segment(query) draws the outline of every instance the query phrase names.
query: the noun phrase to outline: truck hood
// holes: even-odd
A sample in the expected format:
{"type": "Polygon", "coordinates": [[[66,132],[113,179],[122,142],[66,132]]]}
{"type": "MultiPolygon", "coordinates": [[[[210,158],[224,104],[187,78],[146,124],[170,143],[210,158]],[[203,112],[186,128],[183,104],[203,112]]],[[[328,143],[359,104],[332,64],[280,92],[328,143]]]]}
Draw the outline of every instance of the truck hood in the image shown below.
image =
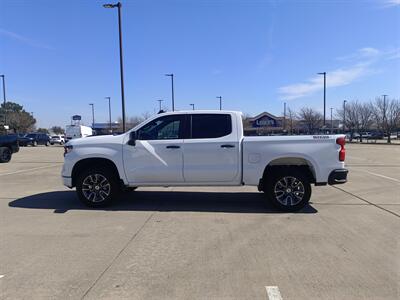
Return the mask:
{"type": "Polygon", "coordinates": [[[79,146],[99,145],[111,143],[122,143],[125,136],[125,134],[120,134],[122,135],[108,135],[96,136],[92,136],[81,138],[73,139],[69,141],[66,145],[71,146],[76,146],[81,147],[79,146]]]}

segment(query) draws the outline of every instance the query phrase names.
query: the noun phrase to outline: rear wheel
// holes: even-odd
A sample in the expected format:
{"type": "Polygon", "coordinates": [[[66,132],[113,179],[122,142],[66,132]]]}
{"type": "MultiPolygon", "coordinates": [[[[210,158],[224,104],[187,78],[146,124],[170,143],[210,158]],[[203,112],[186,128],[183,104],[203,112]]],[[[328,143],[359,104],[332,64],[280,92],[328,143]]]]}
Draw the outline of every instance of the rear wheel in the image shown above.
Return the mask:
{"type": "Polygon", "coordinates": [[[0,163],[6,163],[10,161],[12,156],[12,154],[11,150],[7,147],[0,147],[0,163]]]}
{"type": "Polygon", "coordinates": [[[116,197],[119,193],[119,186],[117,178],[115,178],[114,174],[106,169],[98,168],[93,169],[85,170],[78,176],[76,184],[76,188],[79,199],[86,205],[90,207],[100,207],[109,205],[116,197]]]}
{"type": "Polygon", "coordinates": [[[291,212],[300,210],[306,205],[307,205],[311,196],[311,187],[310,182],[307,176],[295,168],[289,168],[280,170],[268,176],[265,180],[266,183],[265,192],[275,206],[282,210],[291,212]]]}

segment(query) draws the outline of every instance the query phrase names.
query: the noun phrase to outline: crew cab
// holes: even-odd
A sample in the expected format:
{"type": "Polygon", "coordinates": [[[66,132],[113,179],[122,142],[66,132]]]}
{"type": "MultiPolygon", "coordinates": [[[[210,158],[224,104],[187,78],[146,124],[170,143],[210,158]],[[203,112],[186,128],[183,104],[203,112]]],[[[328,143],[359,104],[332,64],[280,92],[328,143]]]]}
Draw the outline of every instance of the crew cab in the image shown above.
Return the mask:
{"type": "Polygon", "coordinates": [[[151,186],[228,186],[251,185],[266,193],[268,199],[279,208],[288,211],[297,211],[307,204],[311,195],[311,185],[341,184],[346,182],[348,171],[344,168],[345,152],[345,135],[283,136],[243,137],[242,113],[233,111],[176,111],[156,115],[127,132],[116,136],[99,136],[72,140],[65,145],[65,156],[62,175],[64,185],[71,188],[76,187],[79,199],[88,206],[96,207],[106,205],[116,199],[121,190],[133,190],[138,187],[151,186]]]}

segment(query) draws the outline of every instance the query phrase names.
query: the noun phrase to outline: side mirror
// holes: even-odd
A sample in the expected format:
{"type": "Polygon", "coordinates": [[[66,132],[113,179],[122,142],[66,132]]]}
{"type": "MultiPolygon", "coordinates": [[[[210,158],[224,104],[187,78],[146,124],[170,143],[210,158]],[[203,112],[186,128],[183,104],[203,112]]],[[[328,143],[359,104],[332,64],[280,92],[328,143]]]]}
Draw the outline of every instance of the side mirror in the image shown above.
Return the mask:
{"type": "Polygon", "coordinates": [[[137,135],[136,131],[132,131],[129,136],[128,146],[129,145],[134,146],[136,145],[137,135]]]}

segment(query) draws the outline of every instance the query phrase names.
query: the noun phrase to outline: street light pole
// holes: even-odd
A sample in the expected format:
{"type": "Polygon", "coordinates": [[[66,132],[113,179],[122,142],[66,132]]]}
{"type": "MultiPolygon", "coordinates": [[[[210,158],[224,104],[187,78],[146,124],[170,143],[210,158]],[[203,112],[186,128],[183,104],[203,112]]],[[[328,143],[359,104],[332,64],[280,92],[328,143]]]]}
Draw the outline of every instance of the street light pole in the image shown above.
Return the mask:
{"type": "Polygon", "coordinates": [[[283,130],[287,129],[286,128],[286,102],[284,102],[284,117],[283,122],[284,120],[283,126],[283,130]]]}
{"type": "Polygon", "coordinates": [[[331,112],[331,135],[333,132],[333,116],[332,118],[333,114],[333,108],[332,107],[330,108],[331,112]]]}
{"type": "Polygon", "coordinates": [[[104,4],[103,7],[106,8],[113,8],[117,7],[118,9],[118,18],[119,38],[119,44],[120,64],[120,69],[121,89],[122,111],[122,113],[123,132],[127,131],[126,130],[125,109],[125,105],[124,86],[123,65],[122,41],[122,34],[121,9],[122,5],[119,1],[117,4],[104,4]]]}
{"type": "Polygon", "coordinates": [[[172,110],[173,112],[175,108],[174,103],[174,74],[172,73],[170,74],[165,74],[165,76],[171,77],[171,84],[172,100],[172,110]]]}
{"type": "Polygon", "coordinates": [[[90,106],[92,106],[92,129],[94,129],[94,121],[95,123],[94,114],[94,104],[93,103],[89,103],[90,106]]]}
{"type": "Polygon", "coordinates": [[[218,96],[215,98],[219,98],[219,105],[221,111],[222,109],[222,96],[218,96]]]}
{"type": "Polygon", "coordinates": [[[318,73],[318,75],[323,75],[324,77],[324,114],[323,125],[325,128],[326,122],[326,72],[320,72],[322,73],[318,73]]]}
{"type": "Polygon", "coordinates": [[[345,129],[346,115],[346,104],[347,100],[344,100],[343,103],[343,133],[345,133],[345,129]]]}
{"type": "Polygon", "coordinates": [[[2,76],[3,90],[3,97],[4,105],[3,103],[4,109],[4,126],[6,126],[7,119],[6,112],[6,98],[5,81],[5,75],[0,75],[1,78],[2,76]]]}
{"type": "Polygon", "coordinates": [[[105,99],[108,99],[109,109],[109,125],[110,133],[112,133],[112,125],[111,121],[112,123],[111,112],[111,97],[105,97],[105,99]]]}
{"type": "Polygon", "coordinates": [[[195,110],[194,104],[190,104],[191,107],[192,105],[192,110],[195,110]]]}
{"type": "Polygon", "coordinates": [[[162,109],[162,101],[164,100],[161,99],[156,101],[160,102],[159,103],[159,113],[162,109]]]}

